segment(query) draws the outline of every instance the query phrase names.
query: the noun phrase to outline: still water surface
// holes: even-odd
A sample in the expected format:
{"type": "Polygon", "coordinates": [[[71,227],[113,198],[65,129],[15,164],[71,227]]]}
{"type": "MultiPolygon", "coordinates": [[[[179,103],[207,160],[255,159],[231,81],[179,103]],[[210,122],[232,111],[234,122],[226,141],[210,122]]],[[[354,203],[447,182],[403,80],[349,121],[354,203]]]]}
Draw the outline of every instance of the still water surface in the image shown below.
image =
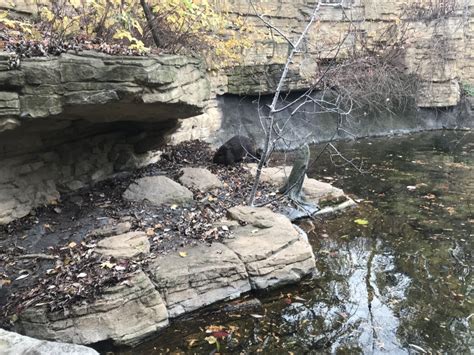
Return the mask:
{"type": "MultiPolygon", "coordinates": [[[[309,237],[314,248],[320,274],[317,278],[292,287],[249,297],[238,307],[234,305],[198,313],[176,323],[158,338],[123,354],[193,353],[210,353],[217,347],[207,343],[205,329],[211,325],[222,326],[233,333],[231,339],[220,343],[220,353],[244,353],[297,354],[309,353],[366,354],[410,354],[434,353],[467,354],[474,351],[472,332],[474,317],[472,273],[472,257],[474,230],[474,132],[432,132],[402,137],[361,140],[337,144],[338,149],[366,172],[362,174],[349,167],[336,157],[326,154],[310,168],[309,175],[332,183],[342,188],[360,202],[358,207],[340,216],[315,222],[309,237]],[[356,223],[356,219],[367,220],[366,226],[356,223]],[[255,301],[255,297],[263,303],[260,307],[255,301]]],[[[324,147],[314,146],[313,157],[324,147]]]]}

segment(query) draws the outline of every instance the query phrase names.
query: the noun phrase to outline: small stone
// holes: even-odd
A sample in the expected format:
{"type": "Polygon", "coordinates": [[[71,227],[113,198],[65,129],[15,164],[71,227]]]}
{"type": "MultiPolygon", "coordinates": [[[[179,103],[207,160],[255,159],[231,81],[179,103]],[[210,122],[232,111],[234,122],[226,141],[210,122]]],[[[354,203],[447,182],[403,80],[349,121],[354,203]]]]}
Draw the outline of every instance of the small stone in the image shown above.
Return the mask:
{"type": "Polygon", "coordinates": [[[159,206],[165,204],[179,204],[191,202],[193,199],[193,193],[185,187],[164,176],[152,176],[150,177],[144,177],[137,180],[129,186],[127,190],[124,192],[123,197],[128,200],[135,201],[147,201],[154,205],[159,206]]]}
{"type": "Polygon", "coordinates": [[[212,189],[222,187],[222,183],[216,175],[212,174],[209,170],[202,168],[183,168],[182,171],[183,175],[178,180],[185,186],[189,188],[193,188],[204,192],[208,191],[212,189]]]}

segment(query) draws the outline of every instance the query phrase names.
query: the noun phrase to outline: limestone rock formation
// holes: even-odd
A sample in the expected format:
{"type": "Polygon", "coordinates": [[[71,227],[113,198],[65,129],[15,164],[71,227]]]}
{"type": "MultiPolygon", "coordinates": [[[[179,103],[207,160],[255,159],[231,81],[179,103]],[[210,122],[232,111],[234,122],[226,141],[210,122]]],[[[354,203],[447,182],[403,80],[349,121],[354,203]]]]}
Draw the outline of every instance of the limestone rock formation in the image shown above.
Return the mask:
{"type": "Polygon", "coordinates": [[[0,53],[0,225],[25,216],[35,207],[52,203],[60,199],[61,193],[82,188],[112,176],[116,173],[140,167],[158,161],[159,154],[149,150],[163,143],[164,136],[175,128],[179,120],[202,114],[210,94],[209,81],[199,59],[167,55],[143,57],[123,57],[85,51],[78,54],[65,54],[55,57],[23,59],[20,68],[16,70],[8,70],[8,53],[0,53]]]}
{"type": "Polygon", "coordinates": [[[5,355],[83,355],[98,355],[100,354],[93,349],[80,345],[52,342],[36,339],[21,335],[17,333],[7,331],[0,328],[0,354],[5,355]]]}
{"type": "Polygon", "coordinates": [[[144,338],[168,325],[168,313],[165,305],[159,293],[144,272],[140,271],[135,274],[125,283],[105,289],[102,295],[91,304],[79,305],[74,305],[66,312],[48,312],[45,306],[29,308],[22,313],[18,325],[18,330],[22,333],[36,338],[83,344],[90,344],[106,340],[110,340],[119,345],[134,345],[144,338]]]}
{"type": "Polygon", "coordinates": [[[55,116],[55,120],[63,119],[72,120],[82,119],[94,122],[135,121],[155,121],[194,116],[202,112],[205,100],[209,97],[209,83],[200,67],[199,61],[185,57],[173,56],[147,57],[148,58],[111,56],[94,52],[82,52],[81,55],[66,54],[56,57],[24,59],[19,70],[8,70],[6,62],[9,55],[0,56],[0,84],[4,89],[0,93],[0,126],[7,120],[15,120],[20,124],[25,118],[34,119],[55,116]],[[140,116],[135,113],[140,106],[140,116]]]}
{"type": "Polygon", "coordinates": [[[100,254],[117,258],[132,258],[138,255],[142,254],[146,255],[150,253],[150,243],[145,232],[130,232],[124,234],[108,237],[98,242],[95,251],[100,254]]]}
{"type": "Polygon", "coordinates": [[[208,170],[204,168],[186,168],[182,169],[183,175],[179,179],[180,183],[189,188],[193,188],[204,192],[216,188],[221,187],[222,183],[217,176],[213,174],[208,170]]]}
{"type": "Polygon", "coordinates": [[[149,177],[144,177],[137,180],[129,186],[127,190],[124,192],[123,197],[128,200],[135,201],[147,201],[154,205],[159,206],[165,204],[178,204],[191,202],[193,200],[193,196],[192,192],[183,186],[164,176],[153,176],[149,177]]]}
{"type": "Polygon", "coordinates": [[[225,245],[235,252],[245,265],[248,273],[252,289],[259,290],[297,282],[305,276],[316,273],[315,258],[311,247],[304,232],[292,225],[289,219],[266,208],[254,208],[246,206],[237,206],[229,210],[229,217],[245,225],[233,229],[234,238],[225,241],[225,245]]]}
{"type": "MultiPolygon", "coordinates": [[[[49,312],[46,306],[31,307],[22,312],[16,325],[21,333],[42,339],[87,344],[108,340],[120,345],[133,345],[155,332],[167,326],[168,320],[220,301],[234,299],[252,290],[260,290],[296,282],[308,275],[314,275],[316,271],[314,255],[305,233],[285,217],[266,208],[253,208],[239,205],[229,210],[229,220],[221,221],[230,227],[230,236],[221,243],[216,242],[211,245],[190,246],[171,254],[158,256],[146,266],[146,271],[137,271],[127,280],[115,286],[106,288],[94,302],[73,305],[63,311],[49,312]]],[[[124,252],[132,240],[147,241],[142,232],[132,232],[121,236],[109,237],[99,242],[97,251],[118,257],[131,257],[136,251],[132,245],[130,254],[124,252]],[[123,246],[122,238],[127,245],[123,246]]]]}
{"type": "Polygon", "coordinates": [[[150,267],[153,281],[162,294],[167,305],[170,317],[172,318],[219,301],[236,298],[246,292],[251,291],[247,273],[244,265],[235,253],[221,243],[214,243],[210,246],[200,246],[183,249],[185,257],[181,257],[178,253],[158,258],[150,267]]]}

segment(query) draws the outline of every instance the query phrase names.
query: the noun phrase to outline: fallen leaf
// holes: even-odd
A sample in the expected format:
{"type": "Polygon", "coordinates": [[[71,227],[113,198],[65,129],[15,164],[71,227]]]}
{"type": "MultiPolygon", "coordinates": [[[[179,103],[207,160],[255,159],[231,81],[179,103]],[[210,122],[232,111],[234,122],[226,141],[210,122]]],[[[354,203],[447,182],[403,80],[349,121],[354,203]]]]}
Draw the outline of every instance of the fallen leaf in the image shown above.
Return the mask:
{"type": "Polygon", "coordinates": [[[175,210],[179,207],[178,206],[177,204],[173,204],[173,206],[172,204],[170,208],[173,210],[175,210]]]}
{"type": "Polygon", "coordinates": [[[111,261],[108,261],[104,262],[100,265],[102,269],[103,268],[111,269],[117,264],[113,263],[109,262],[111,261]]]}
{"type": "Polygon", "coordinates": [[[364,219],[358,219],[354,220],[355,223],[359,225],[367,225],[369,224],[368,220],[364,219]]]}
{"type": "Polygon", "coordinates": [[[68,245],[69,248],[71,249],[76,247],[77,245],[77,243],[75,242],[70,242],[68,245]]]}
{"type": "Polygon", "coordinates": [[[250,314],[251,317],[258,319],[260,319],[264,317],[263,315],[254,314],[250,314]]]}
{"type": "Polygon", "coordinates": [[[179,252],[179,255],[184,258],[185,257],[189,256],[188,255],[187,252],[179,252]]]}
{"type": "Polygon", "coordinates": [[[221,338],[225,338],[229,336],[231,334],[229,333],[228,332],[223,330],[223,331],[212,332],[212,336],[213,336],[218,339],[221,338]]]}
{"type": "Polygon", "coordinates": [[[21,275],[14,280],[16,281],[21,280],[26,278],[29,277],[29,274],[25,274],[21,275]]]}
{"type": "Polygon", "coordinates": [[[85,273],[81,273],[77,275],[77,278],[83,278],[87,277],[87,274],[85,273]]]}
{"type": "Polygon", "coordinates": [[[212,344],[216,344],[217,343],[217,339],[214,336],[210,335],[212,336],[205,337],[205,339],[208,343],[212,345],[212,344]]]}

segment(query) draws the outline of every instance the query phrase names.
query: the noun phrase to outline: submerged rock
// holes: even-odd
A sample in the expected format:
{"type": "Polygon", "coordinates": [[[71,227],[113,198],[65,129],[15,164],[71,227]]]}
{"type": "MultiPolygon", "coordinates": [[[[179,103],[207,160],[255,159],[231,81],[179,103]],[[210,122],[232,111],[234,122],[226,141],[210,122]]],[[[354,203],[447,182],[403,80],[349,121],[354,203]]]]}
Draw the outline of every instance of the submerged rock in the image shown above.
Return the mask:
{"type": "Polygon", "coordinates": [[[98,299],[89,304],[74,305],[66,311],[49,312],[46,306],[28,308],[21,314],[17,327],[24,334],[42,339],[55,340],[80,344],[90,344],[111,339],[116,345],[132,345],[136,344],[146,337],[168,325],[168,313],[164,302],[159,293],[144,272],[140,271],[132,275],[130,279],[118,285],[105,289],[98,299]]]}
{"type": "Polygon", "coordinates": [[[183,175],[178,180],[185,186],[189,188],[193,188],[204,192],[212,189],[221,187],[222,183],[216,175],[212,174],[209,170],[202,168],[183,168],[182,171],[183,175]]]}
{"type": "Polygon", "coordinates": [[[135,201],[149,201],[151,204],[159,206],[165,204],[180,204],[189,202],[193,200],[193,193],[185,187],[164,176],[152,176],[141,178],[132,183],[124,193],[123,197],[128,200],[135,201]]]}
{"type": "Polygon", "coordinates": [[[20,334],[0,329],[0,354],[5,355],[98,355],[99,353],[92,349],[81,345],[44,341],[21,335],[20,334]]]}

